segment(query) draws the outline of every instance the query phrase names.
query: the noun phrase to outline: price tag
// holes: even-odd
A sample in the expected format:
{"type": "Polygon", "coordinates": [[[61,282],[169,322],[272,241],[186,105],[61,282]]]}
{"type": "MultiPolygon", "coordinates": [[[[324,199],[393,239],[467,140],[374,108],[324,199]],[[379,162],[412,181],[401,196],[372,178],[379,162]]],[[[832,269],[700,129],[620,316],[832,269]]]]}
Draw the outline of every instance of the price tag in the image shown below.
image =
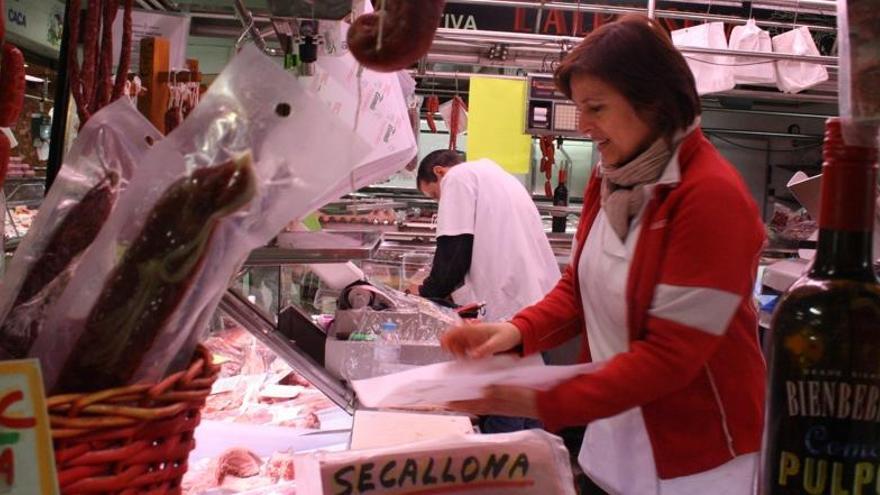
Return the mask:
{"type": "Polygon", "coordinates": [[[21,495],[39,494],[44,495],[59,495],[45,395],[38,360],[0,361],[0,494],[21,495]]]}

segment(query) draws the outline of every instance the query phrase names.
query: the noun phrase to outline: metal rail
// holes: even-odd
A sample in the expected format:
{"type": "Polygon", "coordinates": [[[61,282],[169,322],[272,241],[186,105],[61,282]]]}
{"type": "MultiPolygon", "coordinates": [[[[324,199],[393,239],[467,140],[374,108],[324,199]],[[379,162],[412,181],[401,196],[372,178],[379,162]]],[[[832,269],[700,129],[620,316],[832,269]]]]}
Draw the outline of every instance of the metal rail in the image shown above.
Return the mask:
{"type": "MultiPolygon", "coordinates": [[[[734,97],[760,100],[786,102],[827,103],[837,104],[838,100],[837,96],[833,93],[824,94],[820,93],[804,93],[790,94],[772,90],[733,89],[725,92],[708,94],[703,96],[708,98],[719,97],[734,97]]],[[[487,77],[520,80],[525,80],[526,76],[501,75],[466,72],[427,71],[420,74],[415,71],[410,71],[413,77],[425,79],[450,79],[469,80],[474,77],[487,77]]],[[[455,59],[453,63],[481,63],[478,61],[472,62],[473,57],[465,56],[448,58],[439,56],[429,56],[429,61],[440,61],[449,62],[455,59]]],[[[485,66],[492,61],[483,61],[485,66]]],[[[426,88],[427,93],[432,91],[426,88]]],[[[521,64],[515,67],[522,67],[521,64]]]]}
{"type": "MultiPolygon", "coordinates": [[[[476,5],[515,8],[548,9],[571,12],[614,14],[622,15],[627,14],[649,12],[644,8],[558,2],[552,1],[540,2],[524,0],[448,0],[448,3],[468,5],[476,5]]],[[[742,17],[720,15],[708,13],[686,12],[654,9],[654,18],[662,18],[682,20],[705,21],[717,21],[738,24],[744,24],[749,20],[742,17]]],[[[805,26],[813,30],[827,32],[835,32],[837,27],[785,22],[756,20],[757,25],[765,27],[790,28],[805,26]]],[[[791,9],[792,12],[805,12],[808,3],[820,7],[822,13],[832,14],[837,11],[835,7],[829,9],[828,5],[834,2],[822,2],[818,0],[803,0],[801,8],[791,9]]],[[[767,5],[767,9],[777,9],[780,3],[794,6],[794,2],[785,2],[781,0],[768,0],[761,3],[767,5]]],[[[756,4],[752,8],[759,8],[756,4]]]]}
{"type": "MultiPolygon", "coordinates": [[[[442,42],[457,42],[461,47],[474,46],[466,44],[475,42],[492,43],[523,43],[531,50],[541,53],[559,53],[562,46],[579,43],[582,39],[578,37],[478,30],[466,30],[443,28],[438,28],[436,38],[442,42]],[[556,45],[548,48],[547,44],[556,45]]],[[[756,52],[739,50],[684,47],[679,47],[680,51],[684,53],[730,56],[738,56],[772,60],[789,60],[807,62],[836,67],[837,63],[837,57],[825,56],[811,56],[769,52],[756,52]]],[[[514,49],[519,47],[510,47],[514,49]]]]}

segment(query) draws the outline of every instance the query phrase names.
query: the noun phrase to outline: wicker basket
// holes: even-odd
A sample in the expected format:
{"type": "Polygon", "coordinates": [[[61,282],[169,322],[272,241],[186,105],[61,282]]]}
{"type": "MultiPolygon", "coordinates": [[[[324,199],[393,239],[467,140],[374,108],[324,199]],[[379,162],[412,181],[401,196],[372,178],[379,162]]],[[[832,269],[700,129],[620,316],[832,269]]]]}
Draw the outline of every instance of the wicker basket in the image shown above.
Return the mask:
{"type": "Polygon", "coordinates": [[[193,433],[200,420],[200,411],[220,370],[211,363],[210,353],[200,346],[189,369],[173,374],[156,385],[136,385],[86,394],[69,394],[50,397],[48,403],[59,483],[62,494],[135,494],[168,495],[181,493],[181,480],[188,467],[187,458],[194,445],[193,433]]]}

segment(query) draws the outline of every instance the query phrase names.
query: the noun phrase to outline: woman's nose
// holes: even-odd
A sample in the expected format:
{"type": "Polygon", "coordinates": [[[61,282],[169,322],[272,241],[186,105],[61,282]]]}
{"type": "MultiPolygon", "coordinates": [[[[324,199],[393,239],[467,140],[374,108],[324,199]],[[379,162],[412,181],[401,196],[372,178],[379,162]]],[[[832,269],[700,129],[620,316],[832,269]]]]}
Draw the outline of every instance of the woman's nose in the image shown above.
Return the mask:
{"type": "Polygon", "coordinates": [[[586,112],[579,112],[578,121],[578,131],[585,135],[589,135],[593,128],[593,124],[586,114],[586,112]]]}

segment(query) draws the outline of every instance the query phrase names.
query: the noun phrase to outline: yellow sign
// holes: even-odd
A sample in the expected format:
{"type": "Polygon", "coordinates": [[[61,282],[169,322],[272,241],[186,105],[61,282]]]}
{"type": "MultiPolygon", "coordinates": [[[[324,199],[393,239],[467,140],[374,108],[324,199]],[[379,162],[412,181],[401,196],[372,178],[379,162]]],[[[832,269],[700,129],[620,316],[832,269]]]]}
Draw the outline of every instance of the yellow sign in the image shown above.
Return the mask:
{"type": "Polygon", "coordinates": [[[502,79],[487,77],[472,77],[470,82],[468,112],[468,132],[467,155],[468,160],[488,158],[498,163],[507,171],[514,174],[525,174],[529,172],[531,156],[531,137],[524,133],[526,106],[527,83],[523,80],[502,79]]]}
{"type": "Polygon", "coordinates": [[[46,402],[38,360],[32,360],[0,361],[0,494],[17,495],[55,495],[59,494],[46,402]]]}

